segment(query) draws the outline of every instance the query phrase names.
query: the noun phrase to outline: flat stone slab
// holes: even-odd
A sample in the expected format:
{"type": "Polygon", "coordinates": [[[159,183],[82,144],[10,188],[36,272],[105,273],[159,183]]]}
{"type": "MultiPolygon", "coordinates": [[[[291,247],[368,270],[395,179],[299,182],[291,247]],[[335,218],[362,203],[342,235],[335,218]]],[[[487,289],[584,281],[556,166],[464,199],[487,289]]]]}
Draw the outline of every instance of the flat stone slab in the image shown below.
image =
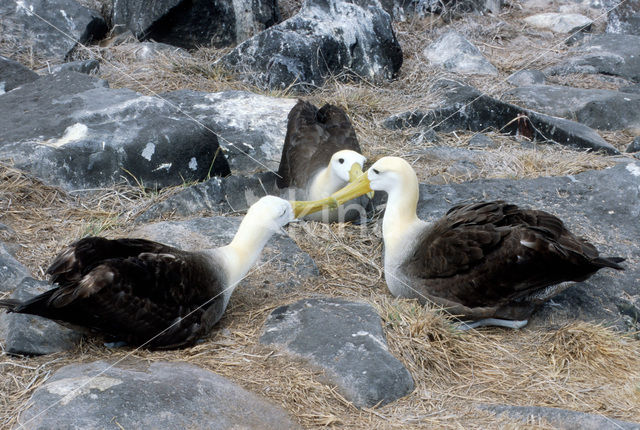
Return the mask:
{"type": "Polygon", "coordinates": [[[510,90],[506,93],[516,98],[516,103],[536,111],[573,120],[599,130],[618,130],[628,128],[640,128],[640,94],[625,93],[611,90],[574,88],[563,86],[541,85],[529,85],[510,90]]]}
{"type": "Polygon", "coordinates": [[[495,99],[484,94],[475,88],[450,80],[443,79],[436,82],[433,87],[443,92],[445,99],[438,108],[426,111],[410,111],[391,116],[384,121],[383,125],[391,130],[412,127],[448,132],[458,130],[482,131],[491,127],[504,133],[519,134],[538,141],[553,142],[570,147],[602,151],[611,154],[619,154],[618,150],[604,140],[596,131],[585,125],[565,119],[547,115],[495,99]],[[516,120],[520,116],[522,120],[516,120]]]}
{"type": "Polygon", "coordinates": [[[447,32],[425,49],[423,53],[430,63],[450,71],[463,74],[488,75],[497,75],[498,71],[482,54],[476,47],[460,34],[454,31],[447,32]]]}
{"type": "Polygon", "coordinates": [[[358,407],[369,407],[386,404],[410,393],[414,387],[413,379],[403,364],[389,353],[379,316],[369,304],[328,298],[324,299],[307,299],[275,309],[267,319],[260,343],[280,346],[289,353],[302,357],[312,364],[325,370],[325,376],[331,384],[335,384],[341,393],[358,407]]]}
{"type": "Polygon", "coordinates": [[[553,425],[556,429],[569,430],[640,430],[640,423],[635,423],[609,418],[605,416],[549,407],[527,406],[495,405],[484,405],[479,408],[494,412],[498,415],[505,415],[528,422],[532,417],[543,419],[553,425]]]}
{"type": "MultiPolygon", "coordinates": [[[[7,313],[3,311],[0,315],[0,327],[6,327],[5,342],[4,348],[7,353],[17,355],[44,355],[67,350],[75,347],[81,339],[82,334],[46,318],[25,314],[7,313]]],[[[27,277],[19,284],[11,297],[22,301],[27,300],[52,288],[51,283],[27,277]]]]}
{"type": "Polygon", "coordinates": [[[572,33],[584,29],[588,29],[593,23],[593,21],[585,16],[580,14],[570,13],[543,13],[541,14],[532,15],[523,19],[526,23],[536,28],[547,29],[557,33],[572,33]]]}
{"type": "Polygon", "coordinates": [[[33,71],[14,61],[6,57],[0,56],[0,95],[13,89],[23,84],[31,82],[39,78],[39,75],[33,71]]]}
{"type": "Polygon", "coordinates": [[[544,70],[547,75],[586,74],[600,74],[618,76],[636,82],[640,82],[640,36],[623,34],[599,34],[586,39],[575,48],[573,56],[555,66],[550,67],[544,70]]]}
{"type": "Polygon", "coordinates": [[[15,259],[15,258],[4,243],[0,242],[0,292],[12,292],[25,278],[31,276],[27,268],[15,259]]]}
{"type": "Polygon", "coordinates": [[[133,362],[119,363],[114,366],[102,361],[83,364],[72,364],[59,369],[41,386],[36,390],[29,401],[30,407],[20,414],[18,421],[24,428],[36,430],[63,429],[104,429],[108,428],[143,429],[268,429],[279,430],[299,427],[282,408],[274,405],[223,377],[190,364],[175,362],[133,362]]]}

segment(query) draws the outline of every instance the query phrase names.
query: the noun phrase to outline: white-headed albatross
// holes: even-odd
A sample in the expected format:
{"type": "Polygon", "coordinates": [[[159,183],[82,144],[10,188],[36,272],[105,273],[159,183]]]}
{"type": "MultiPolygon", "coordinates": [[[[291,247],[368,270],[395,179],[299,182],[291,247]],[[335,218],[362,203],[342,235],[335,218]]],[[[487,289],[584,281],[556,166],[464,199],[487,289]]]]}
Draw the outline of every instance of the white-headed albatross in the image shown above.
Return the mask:
{"type": "MultiPolygon", "coordinates": [[[[302,191],[301,200],[317,200],[325,198],[362,174],[362,169],[366,159],[362,154],[355,132],[346,112],[335,105],[325,104],[320,110],[307,101],[299,100],[289,113],[287,130],[279,167],[277,184],[279,188],[292,187],[302,191]]],[[[365,215],[366,200],[364,198],[335,209],[328,209],[305,216],[305,219],[328,222],[350,221],[365,215]]]]}
{"type": "Polygon", "coordinates": [[[28,301],[0,300],[0,306],[11,312],[38,315],[90,333],[101,333],[111,340],[151,348],[176,348],[190,345],[207,334],[223,315],[233,291],[257,260],[264,246],[271,236],[303,211],[313,206],[315,202],[289,202],[273,196],[265,196],[250,207],[232,241],[226,246],[194,252],[189,252],[144,239],[121,239],[111,240],[99,237],[88,237],[74,242],[57,256],[47,271],[56,287],[28,301]]]}
{"type": "Polygon", "coordinates": [[[377,161],[358,179],[333,195],[337,204],[371,190],[388,192],[388,199],[383,219],[384,261],[385,278],[389,289],[394,296],[415,298],[423,302],[431,301],[445,308],[451,313],[474,322],[462,328],[493,325],[517,328],[524,326],[536,307],[577,281],[583,281],[602,268],[624,269],[618,264],[625,259],[617,257],[600,257],[595,247],[584,239],[574,236],[556,216],[540,210],[528,210],[500,201],[485,202],[455,206],[440,219],[430,224],[417,218],[416,212],[419,195],[418,181],[415,172],[407,162],[397,157],[384,157],[377,161]]]}

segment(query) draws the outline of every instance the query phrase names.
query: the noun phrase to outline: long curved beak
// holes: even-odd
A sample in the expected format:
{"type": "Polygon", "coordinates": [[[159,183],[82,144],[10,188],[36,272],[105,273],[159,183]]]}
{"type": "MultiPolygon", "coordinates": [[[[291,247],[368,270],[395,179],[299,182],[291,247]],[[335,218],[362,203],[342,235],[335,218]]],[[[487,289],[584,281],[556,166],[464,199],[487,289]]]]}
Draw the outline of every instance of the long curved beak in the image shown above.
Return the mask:
{"type": "Polygon", "coordinates": [[[332,194],[328,199],[333,199],[336,201],[337,205],[341,205],[350,200],[365,194],[373,191],[370,187],[370,182],[366,173],[363,173],[349,184],[341,189],[332,194]]]}
{"type": "Polygon", "coordinates": [[[325,208],[333,209],[338,207],[338,204],[336,200],[330,196],[324,199],[312,201],[289,201],[293,209],[295,218],[299,218],[319,211],[325,208]]]}
{"type": "MultiPolygon", "coordinates": [[[[354,163],[351,168],[349,172],[349,182],[352,183],[359,178],[359,177],[363,175],[363,172],[361,167],[358,163],[354,163]]],[[[374,195],[374,191],[370,191],[366,193],[366,194],[369,199],[373,199],[374,195]]]]}

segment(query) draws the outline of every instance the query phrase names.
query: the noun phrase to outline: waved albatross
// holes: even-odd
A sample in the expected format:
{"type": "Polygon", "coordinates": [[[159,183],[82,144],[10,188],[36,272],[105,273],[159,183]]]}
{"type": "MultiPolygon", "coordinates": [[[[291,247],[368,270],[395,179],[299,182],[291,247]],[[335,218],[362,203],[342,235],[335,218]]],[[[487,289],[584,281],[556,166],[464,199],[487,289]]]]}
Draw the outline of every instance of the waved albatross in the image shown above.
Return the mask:
{"type": "Polygon", "coordinates": [[[23,303],[14,299],[0,300],[0,306],[11,312],[38,315],[89,333],[101,333],[111,340],[123,341],[127,344],[166,349],[188,346],[207,334],[223,315],[233,291],[256,261],[269,238],[315,202],[289,202],[273,196],[265,196],[250,207],[232,241],[226,246],[194,252],[189,252],[148,240],[130,238],[111,240],[99,237],[83,238],[70,245],[57,256],[47,271],[56,287],[23,303]]]}
{"type": "Polygon", "coordinates": [[[595,247],[584,239],[573,235],[556,216],[540,210],[528,210],[500,201],[486,202],[454,206],[444,217],[430,224],[417,218],[416,212],[419,195],[418,180],[412,167],[403,159],[395,157],[384,157],[372,165],[365,174],[335,194],[336,204],[371,190],[380,190],[389,193],[382,226],[384,245],[384,271],[388,288],[394,296],[415,298],[424,303],[428,301],[440,305],[453,314],[474,322],[460,328],[471,328],[486,325],[494,325],[515,328],[523,327],[536,307],[576,282],[585,280],[602,268],[624,269],[618,264],[625,259],[617,257],[600,257],[595,247]]]}
{"type": "MultiPolygon", "coordinates": [[[[287,130],[279,167],[277,184],[279,188],[293,187],[302,191],[301,200],[316,200],[325,198],[362,174],[362,169],[366,158],[360,154],[361,150],[354,129],[345,111],[335,105],[325,104],[320,110],[307,101],[299,100],[289,113],[287,130]]],[[[317,221],[332,222],[352,221],[360,217],[366,217],[366,199],[362,198],[357,201],[351,202],[336,209],[325,209],[319,212],[307,215],[303,218],[317,221]]]]}

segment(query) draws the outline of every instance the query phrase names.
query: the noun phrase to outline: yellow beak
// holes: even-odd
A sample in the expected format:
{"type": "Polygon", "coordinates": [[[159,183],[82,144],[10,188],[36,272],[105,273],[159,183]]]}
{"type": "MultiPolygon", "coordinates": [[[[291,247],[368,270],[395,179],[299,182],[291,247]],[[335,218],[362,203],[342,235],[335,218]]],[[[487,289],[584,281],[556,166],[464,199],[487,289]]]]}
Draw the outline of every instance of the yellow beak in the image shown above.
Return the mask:
{"type": "Polygon", "coordinates": [[[310,201],[289,201],[293,209],[295,218],[299,218],[319,211],[325,208],[333,209],[338,207],[337,201],[333,197],[329,197],[320,200],[310,201]]]}
{"type": "Polygon", "coordinates": [[[331,195],[328,199],[334,199],[337,205],[341,205],[350,200],[367,193],[372,193],[373,191],[370,187],[370,182],[366,173],[363,173],[349,184],[331,195]]]}
{"type": "MultiPolygon", "coordinates": [[[[361,167],[358,163],[354,163],[351,168],[349,172],[349,182],[352,183],[357,179],[363,175],[363,172],[361,167]]],[[[374,195],[374,191],[370,191],[365,194],[367,195],[369,199],[373,199],[374,195]]]]}

